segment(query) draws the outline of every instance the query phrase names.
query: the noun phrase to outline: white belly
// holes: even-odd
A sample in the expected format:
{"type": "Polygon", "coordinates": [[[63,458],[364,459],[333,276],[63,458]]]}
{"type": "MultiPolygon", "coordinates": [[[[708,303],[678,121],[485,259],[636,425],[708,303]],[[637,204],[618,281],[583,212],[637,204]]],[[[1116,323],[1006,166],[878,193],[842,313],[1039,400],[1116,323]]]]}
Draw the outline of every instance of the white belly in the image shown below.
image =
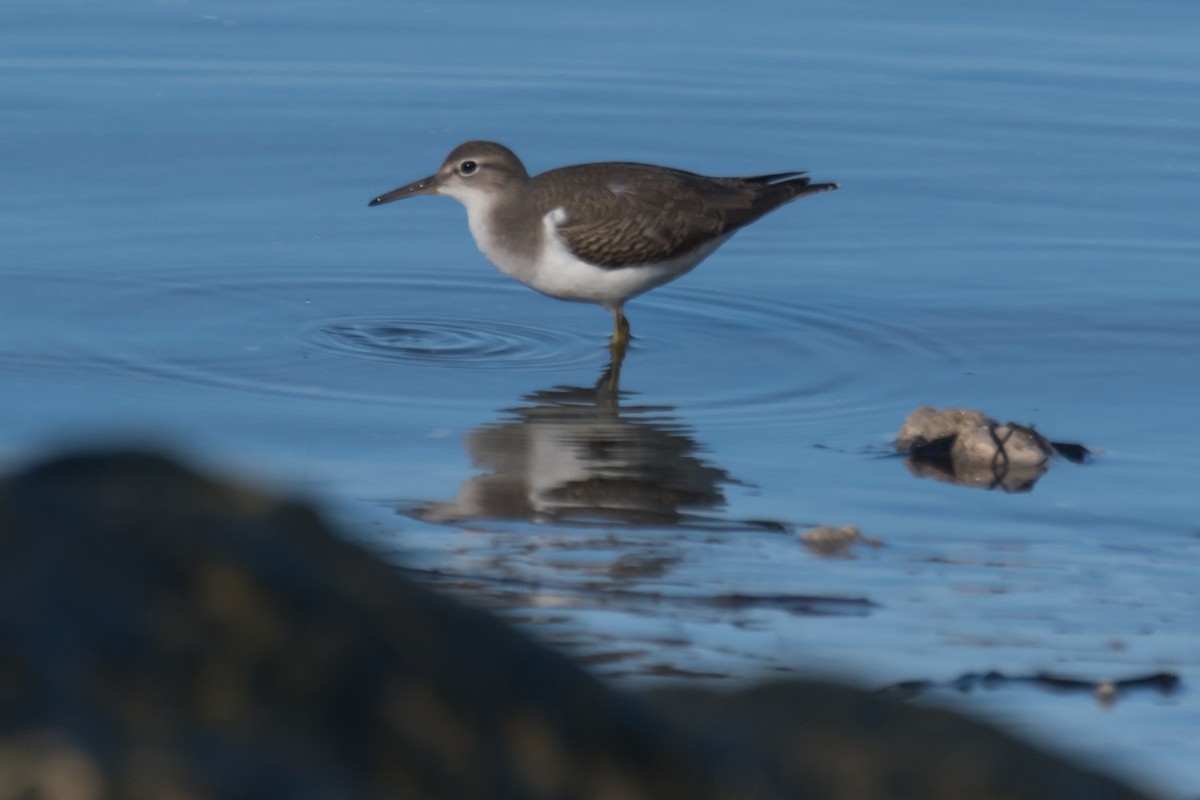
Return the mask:
{"type": "Polygon", "coordinates": [[[611,309],[619,308],[629,299],[686,274],[720,246],[731,234],[721,237],[672,261],[621,267],[601,267],[581,260],[572,254],[557,231],[557,225],[566,217],[559,208],[543,217],[542,246],[536,259],[523,258],[506,251],[491,233],[486,213],[469,213],[469,226],[479,249],[494,265],[507,275],[542,293],[559,299],[597,303],[611,309]]]}

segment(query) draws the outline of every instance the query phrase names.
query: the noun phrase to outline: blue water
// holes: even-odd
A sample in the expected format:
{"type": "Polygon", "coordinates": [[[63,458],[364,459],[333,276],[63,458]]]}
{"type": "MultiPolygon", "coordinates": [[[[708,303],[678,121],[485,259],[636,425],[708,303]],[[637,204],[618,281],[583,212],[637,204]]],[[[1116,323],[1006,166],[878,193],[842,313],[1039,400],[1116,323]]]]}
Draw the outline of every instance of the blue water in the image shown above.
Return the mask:
{"type": "Polygon", "coordinates": [[[541,2],[498,4],[139,2],[8,1],[0,12],[0,143],[6,156],[0,207],[0,460],[15,465],[53,445],[129,438],[166,444],[204,463],[312,495],[376,547],[447,590],[497,608],[533,634],[570,650],[621,686],[682,679],[723,684],[782,674],[834,674],[870,686],[917,678],[946,682],[965,672],[1046,670],[1094,681],[1172,670],[1184,680],[1180,694],[1131,693],[1107,709],[1089,697],[1018,688],[931,696],[1183,798],[1200,786],[1200,709],[1193,688],[1200,676],[1200,522],[1197,518],[1200,364],[1200,50],[1200,17],[1190,2],[1019,3],[984,9],[953,3],[619,3],[588,9],[541,2]],[[368,210],[370,197],[432,172],[455,143],[477,137],[508,143],[534,172],[579,161],[633,159],[723,175],[805,169],[844,188],[791,205],[743,232],[691,275],[629,304],[635,338],[616,387],[603,383],[610,320],[600,308],[551,301],[505,279],[480,257],[452,200],[424,198],[368,210]],[[1095,449],[1090,465],[1055,464],[1029,493],[988,492],[914,478],[888,448],[905,415],[921,404],[973,407],[1095,449]],[[796,534],[813,524],[854,525],[884,544],[833,560],[806,550],[796,534]]]}

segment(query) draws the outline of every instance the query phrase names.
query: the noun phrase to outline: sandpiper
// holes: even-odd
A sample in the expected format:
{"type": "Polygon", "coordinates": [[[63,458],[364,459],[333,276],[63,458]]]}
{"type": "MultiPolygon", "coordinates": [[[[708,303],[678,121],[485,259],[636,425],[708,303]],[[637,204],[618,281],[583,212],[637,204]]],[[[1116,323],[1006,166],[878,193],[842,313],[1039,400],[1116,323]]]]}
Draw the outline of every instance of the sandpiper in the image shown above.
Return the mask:
{"type": "Polygon", "coordinates": [[[474,140],[455,147],[435,174],[381,195],[369,202],[373,206],[421,194],[445,194],[457,200],[467,208],[469,227],[479,249],[500,271],[547,295],[561,299],[601,304],[614,315],[614,331],[611,342],[614,353],[623,353],[631,332],[622,308],[628,300],[686,274],[740,229],[779,207],[800,197],[840,188],[838,183],[813,183],[800,171],[750,177],[710,177],[662,166],[619,162],[594,163],[558,168],[530,178],[519,157],[501,144],[474,140]]]}

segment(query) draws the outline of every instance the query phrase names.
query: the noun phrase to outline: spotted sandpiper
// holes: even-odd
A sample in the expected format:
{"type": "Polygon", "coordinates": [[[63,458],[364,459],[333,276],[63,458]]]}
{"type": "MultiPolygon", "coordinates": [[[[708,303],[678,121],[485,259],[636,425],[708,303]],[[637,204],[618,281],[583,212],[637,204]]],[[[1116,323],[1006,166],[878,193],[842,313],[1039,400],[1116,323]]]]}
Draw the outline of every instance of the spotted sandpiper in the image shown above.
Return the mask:
{"type": "Polygon", "coordinates": [[[837,183],[814,184],[800,171],[748,177],[710,177],[662,166],[617,162],[583,164],[551,170],[531,178],[516,154],[494,142],[471,141],[454,148],[435,174],[376,197],[371,206],[422,194],[445,194],[457,200],[467,208],[469,227],[480,250],[500,271],[547,295],[561,299],[601,304],[614,315],[614,332],[611,343],[615,354],[623,353],[631,331],[622,309],[628,300],[686,274],[740,229],[779,207],[804,196],[839,188],[837,183]]]}

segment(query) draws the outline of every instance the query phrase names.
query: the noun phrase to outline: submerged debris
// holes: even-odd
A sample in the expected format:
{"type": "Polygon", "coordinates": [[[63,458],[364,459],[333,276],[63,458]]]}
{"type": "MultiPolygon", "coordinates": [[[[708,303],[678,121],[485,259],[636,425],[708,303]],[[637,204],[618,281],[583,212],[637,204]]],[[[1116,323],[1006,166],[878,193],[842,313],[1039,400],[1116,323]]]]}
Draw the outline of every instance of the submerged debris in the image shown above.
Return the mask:
{"type": "Polygon", "coordinates": [[[1030,491],[1054,458],[1063,458],[1074,463],[1084,463],[1091,453],[1084,445],[1049,441],[1031,426],[1000,422],[978,411],[969,409],[936,409],[924,405],[907,416],[895,440],[896,451],[909,454],[906,464],[916,477],[930,477],[959,485],[1016,492],[1030,491]]]}
{"type": "Polygon", "coordinates": [[[883,547],[882,539],[864,536],[858,527],[848,525],[838,528],[823,525],[800,532],[799,537],[804,546],[811,552],[822,557],[837,557],[848,558],[853,557],[855,546],[860,544],[875,548],[883,547]]]}

